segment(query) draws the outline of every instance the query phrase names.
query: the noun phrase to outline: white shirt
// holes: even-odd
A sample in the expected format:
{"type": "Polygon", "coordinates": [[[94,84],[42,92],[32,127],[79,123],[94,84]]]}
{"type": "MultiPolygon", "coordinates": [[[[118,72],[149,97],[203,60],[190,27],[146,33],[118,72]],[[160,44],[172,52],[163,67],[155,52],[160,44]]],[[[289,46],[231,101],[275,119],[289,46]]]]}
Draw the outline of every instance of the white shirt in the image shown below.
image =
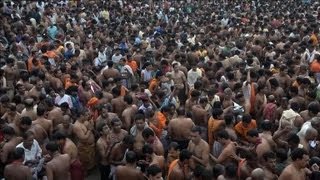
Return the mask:
{"type": "Polygon", "coordinates": [[[308,121],[304,123],[300,130],[297,134],[299,137],[304,137],[306,133],[309,128],[312,128],[311,121],[308,121]]]}
{"type": "Polygon", "coordinates": [[[55,99],[55,104],[59,106],[63,103],[66,102],[68,103],[70,109],[73,108],[73,104],[71,98],[72,97],[66,94],[62,97],[61,96],[57,96],[55,99]]]}
{"type": "Polygon", "coordinates": [[[202,72],[198,67],[195,72],[194,70],[193,72],[193,69],[189,70],[188,74],[187,75],[187,81],[189,86],[192,87],[193,87],[195,82],[196,82],[198,78],[202,77],[202,72]]]}
{"type": "Polygon", "coordinates": [[[122,57],[122,55],[121,54],[117,55],[115,53],[112,57],[112,61],[116,64],[118,64],[120,60],[122,57]]]}
{"type": "Polygon", "coordinates": [[[23,142],[17,145],[16,148],[20,147],[24,149],[24,153],[25,157],[24,156],[24,160],[23,164],[24,163],[27,161],[33,160],[40,159],[42,154],[42,150],[39,145],[37,141],[34,138],[33,143],[30,150],[25,148],[23,145],[23,142]]]}

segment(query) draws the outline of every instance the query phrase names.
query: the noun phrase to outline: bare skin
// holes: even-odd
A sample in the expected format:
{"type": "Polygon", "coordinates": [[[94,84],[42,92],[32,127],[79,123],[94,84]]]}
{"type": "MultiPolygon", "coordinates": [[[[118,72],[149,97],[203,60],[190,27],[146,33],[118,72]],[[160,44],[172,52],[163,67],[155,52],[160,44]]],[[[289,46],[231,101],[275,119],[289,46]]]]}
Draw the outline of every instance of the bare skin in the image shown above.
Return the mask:
{"type": "Polygon", "coordinates": [[[114,113],[115,113],[119,116],[117,117],[122,117],[122,113],[124,110],[126,106],[126,103],[124,101],[122,96],[119,96],[119,97],[112,99],[111,102],[113,108],[112,108],[114,113]]]}
{"type": "Polygon", "coordinates": [[[132,125],[132,120],[138,109],[139,108],[135,105],[131,105],[125,109],[122,113],[122,120],[124,129],[129,130],[132,125]]]}
{"type": "Polygon", "coordinates": [[[211,159],[215,161],[217,163],[225,165],[229,163],[235,162],[233,158],[236,156],[236,144],[230,140],[226,140],[226,141],[223,145],[223,149],[221,153],[218,158],[214,158],[214,157],[210,155],[211,159]]]}
{"type": "Polygon", "coordinates": [[[64,145],[62,149],[62,154],[68,154],[70,158],[70,162],[71,164],[76,160],[78,159],[78,150],[75,144],[68,138],[67,137],[64,145]]]}
{"type": "Polygon", "coordinates": [[[57,125],[61,123],[63,118],[63,114],[62,110],[58,107],[54,107],[53,109],[48,112],[48,116],[47,118],[51,120],[52,120],[53,125],[53,129],[55,129],[57,125]]]}
{"type": "Polygon", "coordinates": [[[190,172],[191,172],[190,168],[186,165],[183,164],[179,161],[177,165],[175,166],[171,172],[168,177],[169,180],[182,180],[189,179],[190,177],[190,172]]]}
{"type": "Polygon", "coordinates": [[[2,119],[6,121],[8,123],[13,123],[19,120],[21,117],[20,113],[16,112],[13,114],[12,114],[7,111],[2,117],[2,119]]]}
{"type": "Polygon", "coordinates": [[[37,119],[37,115],[33,107],[31,108],[26,108],[22,111],[21,116],[21,117],[25,117],[26,116],[31,118],[32,120],[33,121],[37,119]]]}
{"type": "Polygon", "coordinates": [[[306,180],[306,176],[305,171],[304,169],[300,169],[295,166],[292,164],[291,164],[287,166],[283,171],[279,177],[279,180],[288,180],[286,179],[295,180],[306,180]]]}
{"type": "Polygon", "coordinates": [[[198,132],[194,133],[191,133],[192,135],[191,141],[190,141],[187,149],[193,154],[191,159],[192,159],[191,167],[195,167],[197,163],[198,164],[203,165],[203,166],[208,167],[209,163],[209,153],[210,149],[208,143],[202,139],[201,139],[199,134],[198,132]],[[194,140],[195,136],[199,136],[199,137],[196,138],[200,138],[200,139],[196,140],[194,140]],[[196,134],[198,135],[195,135],[196,134]]]}
{"type": "Polygon", "coordinates": [[[12,137],[9,141],[4,144],[0,153],[1,162],[4,164],[6,164],[8,160],[9,153],[14,152],[15,148],[16,148],[16,146],[22,142],[22,138],[21,137],[17,137],[16,136],[12,137]]]}
{"type": "Polygon", "coordinates": [[[71,179],[70,176],[69,170],[70,166],[70,158],[68,154],[64,154],[56,153],[55,155],[54,153],[52,160],[47,163],[46,166],[46,171],[47,179],[50,180],[58,180],[62,179],[69,180],[71,179]]]}
{"type": "Polygon", "coordinates": [[[128,165],[122,166],[118,166],[116,169],[116,173],[115,175],[117,180],[125,180],[129,179],[136,180],[143,180],[145,179],[141,171],[136,168],[136,166],[127,164],[128,165]]]}
{"type": "Polygon", "coordinates": [[[189,118],[185,118],[184,116],[180,116],[176,118],[171,120],[170,121],[168,125],[168,133],[170,137],[174,140],[185,140],[189,139],[190,134],[191,130],[191,128],[195,126],[195,125],[191,119],[189,118]]]}
{"type": "Polygon", "coordinates": [[[4,178],[7,180],[32,180],[32,176],[31,169],[28,167],[23,165],[21,160],[21,162],[19,163],[13,163],[6,166],[4,172],[4,178]]]}
{"type": "Polygon", "coordinates": [[[39,117],[34,121],[33,120],[32,124],[36,124],[40,125],[44,130],[45,128],[45,130],[49,136],[51,136],[53,129],[52,121],[43,117],[39,117]]]}
{"type": "Polygon", "coordinates": [[[192,105],[192,112],[194,121],[196,125],[206,127],[208,119],[209,119],[209,114],[202,106],[198,105],[194,105],[193,107],[192,105]]]}
{"type": "Polygon", "coordinates": [[[46,133],[45,129],[41,128],[43,127],[37,124],[35,124],[31,126],[29,130],[33,132],[34,133],[34,137],[38,142],[40,146],[44,145],[45,140],[48,138],[48,134],[46,133]]]}

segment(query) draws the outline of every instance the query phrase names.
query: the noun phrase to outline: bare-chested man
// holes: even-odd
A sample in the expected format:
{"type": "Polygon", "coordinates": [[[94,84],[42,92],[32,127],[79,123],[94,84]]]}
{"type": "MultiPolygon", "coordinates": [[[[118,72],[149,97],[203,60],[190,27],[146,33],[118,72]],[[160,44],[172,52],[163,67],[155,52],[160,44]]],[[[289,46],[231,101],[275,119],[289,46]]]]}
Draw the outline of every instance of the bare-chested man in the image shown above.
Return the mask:
{"type": "Polygon", "coordinates": [[[95,151],[94,146],[95,148],[95,142],[94,135],[92,131],[94,128],[94,124],[92,119],[90,119],[90,113],[87,111],[83,111],[78,119],[74,124],[73,132],[78,140],[78,145],[77,143],[79,158],[81,162],[85,168],[85,170],[89,170],[93,168],[95,165],[95,151]]]}
{"type": "Polygon", "coordinates": [[[35,86],[28,92],[28,96],[31,97],[37,97],[38,100],[42,92],[43,85],[43,81],[39,79],[38,79],[35,86]]]}
{"type": "Polygon", "coordinates": [[[24,149],[22,148],[17,148],[13,150],[14,154],[14,161],[10,164],[6,165],[5,169],[4,170],[4,178],[7,180],[32,180],[32,176],[31,169],[23,164],[24,158],[24,149]]]}
{"type": "Polygon", "coordinates": [[[97,129],[100,135],[101,135],[96,144],[99,160],[100,179],[103,180],[110,178],[109,177],[110,172],[110,168],[109,159],[110,153],[112,146],[110,143],[109,139],[109,135],[111,131],[106,123],[101,123],[97,129]]]}
{"type": "Polygon", "coordinates": [[[53,136],[55,138],[56,142],[59,146],[60,153],[63,154],[68,154],[70,158],[70,170],[71,180],[84,180],[83,166],[78,158],[78,150],[76,145],[68,138],[67,139],[66,135],[62,132],[57,131],[53,136]]]}
{"type": "Polygon", "coordinates": [[[52,120],[53,125],[53,129],[56,129],[56,126],[62,122],[63,118],[63,113],[60,107],[56,107],[51,99],[47,99],[45,100],[48,110],[47,108],[48,112],[48,116],[47,118],[51,120],[52,120]]]}
{"type": "Polygon", "coordinates": [[[229,163],[235,163],[235,161],[231,158],[237,158],[236,155],[236,144],[233,142],[232,142],[228,133],[226,130],[222,130],[216,133],[216,135],[217,140],[223,147],[223,148],[219,156],[216,158],[210,155],[211,159],[215,162],[220,164],[225,165],[229,163]]]}
{"type": "Polygon", "coordinates": [[[114,78],[113,79],[120,76],[120,72],[115,68],[114,67],[114,63],[112,61],[108,61],[107,63],[108,69],[107,69],[102,72],[103,74],[103,78],[107,80],[110,78],[114,78]]]}
{"type": "Polygon", "coordinates": [[[38,118],[31,123],[34,124],[38,124],[45,129],[46,133],[47,131],[48,136],[51,136],[53,129],[52,121],[47,119],[44,117],[46,112],[46,110],[44,106],[38,106],[37,109],[37,114],[38,118]]]}
{"type": "Polygon", "coordinates": [[[179,155],[179,159],[177,159],[170,164],[168,172],[168,176],[167,179],[170,180],[180,180],[191,179],[191,175],[190,162],[192,155],[192,153],[185,149],[181,151],[179,155]]]}
{"type": "Polygon", "coordinates": [[[192,90],[192,92],[190,94],[190,98],[187,99],[185,104],[185,108],[186,112],[191,112],[193,106],[196,105],[197,105],[197,103],[201,94],[200,91],[196,90],[192,90]]]}
{"type": "Polygon", "coordinates": [[[153,149],[150,144],[145,144],[143,147],[142,151],[146,159],[145,160],[145,164],[146,162],[148,166],[149,164],[149,166],[154,164],[161,168],[163,171],[165,167],[165,160],[163,156],[159,156],[154,153],[153,149]]]}
{"type": "Polygon", "coordinates": [[[22,117],[27,116],[31,118],[32,120],[32,121],[36,119],[37,117],[36,110],[35,112],[34,105],[34,100],[32,98],[28,98],[24,101],[25,105],[25,109],[22,111],[21,116],[22,117]]]}
{"type": "Polygon", "coordinates": [[[143,130],[149,127],[147,123],[145,122],[145,118],[144,114],[139,113],[135,115],[134,120],[135,124],[134,125],[130,130],[130,135],[134,136],[135,140],[134,147],[133,149],[135,153],[136,152],[138,156],[142,153],[142,148],[145,143],[144,139],[142,135],[143,130]]]}
{"type": "Polygon", "coordinates": [[[111,100],[112,108],[113,112],[117,114],[119,116],[117,117],[122,117],[122,114],[124,110],[126,107],[126,103],[124,101],[123,96],[121,96],[121,91],[120,87],[114,87],[112,90],[113,95],[115,98],[111,100]]]}
{"type": "Polygon", "coordinates": [[[115,144],[111,149],[109,160],[111,167],[111,171],[110,175],[115,175],[115,172],[116,166],[125,164],[125,156],[126,152],[133,149],[134,141],[134,137],[130,135],[126,135],[123,140],[123,141],[120,142],[115,144]]]}
{"type": "Polygon", "coordinates": [[[188,149],[192,154],[192,158],[191,156],[192,161],[191,165],[193,168],[198,164],[208,168],[209,165],[209,151],[210,151],[208,143],[205,140],[201,139],[201,128],[198,126],[196,126],[191,129],[191,135],[190,133],[191,141],[189,142],[188,149]]]}
{"type": "Polygon", "coordinates": [[[121,142],[128,133],[126,130],[121,129],[122,123],[120,119],[118,118],[113,118],[111,121],[111,125],[112,131],[110,133],[110,142],[112,145],[116,143],[121,142]]]}
{"type": "Polygon", "coordinates": [[[142,172],[138,169],[137,168],[136,161],[137,163],[137,157],[134,151],[128,151],[125,155],[125,159],[126,163],[125,165],[121,165],[116,168],[115,173],[115,178],[118,180],[125,180],[129,179],[136,180],[143,180],[145,179],[142,172]]]}
{"type": "Polygon", "coordinates": [[[73,139],[73,130],[74,124],[72,124],[71,119],[72,118],[68,115],[63,115],[63,119],[61,124],[59,124],[56,128],[56,130],[65,134],[67,138],[73,139]]]}
{"type": "Polygon", "coordinates": [[[276,159],[276,155],[273,152],[269,151],[271,152],[267,152],[263,154],[264,164],[263,169],[265,174],[264,179],[267,180],[274,180],[278,179],[278,178],[275,172],[276,159]]]}
{"type": "Polygon", "coordinates": [[[287,179],[294,180],[305,180],[307,179],[305,169],[307,165],[309,160],[309,156],[305,150],[300,148],[296,148],[291,152],[291,156],[292,162],[284,169],[279,177],[279,180],[289,180],[287,179]]]}
{"type": "Polygon", "coordinates": [[[46,148],[48,152],[52,159],[46,164],[46,175],[48,180],[62,180],[60,179],[71,180],[69,171],[70,167],[70,156],[67,154],[60,154],[59,149],[59,145],[54,142],[49,142],[46,146],[46,148]]]}
{"type": "Polygon", "coordinates": [[[199,104],[192,106],[192,111],[191,109],[192,114],[192,118],[197,126],[201,127],[202,132],[201,137],[205,140],[207,140],[207,127],[209,116],[209,114],[205,108],[208,102],[208,99],[205,97],[201,97],[199,101],[199,104]]]}
{"type": "Polygon", "coordinates": [[[149,128],[147,128],[143,130],[142,135],[146,143],[150,144],[152,146],[155,153],[155,154],[160,155],[164,155],[164,150],[163,146],[161,142],[155,134],[153,130],[149,128]]]}
{"type": "Polygon", "coordinates": [[[16,108],[16,104],[12,103],[10,105],[9,103],[8,109],[2,117],[2,119],[6,121],[8,123],[15,123],[17,120],[18,122],[21,116],[20,115],[20,113],[18,113],[16,108]]]}
{"type": "Polygon", "coordinates": [[[189,143],[189,139],[192,127],[194,127],[195,126],[193,122],[190,118],[188,118],[184,115],[186,115],[185,109],[182,107],[180,107],[177,111],[177,113],[178,117],[173,119],[169,121],[168,128],[168,135],[171,139],[171,141],[174,141],[178,143],[179,144],[179,148],[180,150],[185,149],[187,148],[189,143]]]}
{"type": "Polygon", "coordinates": [[[302,111],[300,112],[300,116],[303,118],[304,122],[305,122],[313,118],[314,117],[316,117],[320,111],[320,106],[318,102],[311,102],[308,106],[307,110],[302,111]]]}
{"type": "Polygon", "coordinates": [[[124,97],[124,102],[126,103],[126,107],[122,113],[122,120],[124,129],[128,131],[132,125],[132,121],[134,117],[134,116],[138,110],[138,107],[134,104],[133,103],[133,99],[131,95],[127,95],[125,96],[124,97]]]}
{"type": "Polygon", "coordinates": [[[7,164],[7,162],[11,162],[10,155],[11,152],[14,152],[15,148],[18,144],[22,142],[22,138],[21,137],[17,137],[15,132],[13,128],[9,126],[4,126],[6,127],[2,128],[2,132],[6,141],[6,142],[3,146],[0,153],[1,162],[4,164],[7,164]]]}

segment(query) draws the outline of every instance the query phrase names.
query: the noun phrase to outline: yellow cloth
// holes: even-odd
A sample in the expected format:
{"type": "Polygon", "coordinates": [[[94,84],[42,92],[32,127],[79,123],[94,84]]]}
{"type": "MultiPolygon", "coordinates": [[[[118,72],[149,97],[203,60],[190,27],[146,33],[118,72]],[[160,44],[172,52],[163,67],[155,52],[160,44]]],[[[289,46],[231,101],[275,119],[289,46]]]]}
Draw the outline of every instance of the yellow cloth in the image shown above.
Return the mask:
{"type": "Polygon", "coordinates": [[[94,143],[92,144],[79,143],[78,146],[78,150],[79,158],[85,169],[85,170],[89,170],[93,168],[94,168],[95,164],[95,145],[94,143]]]}

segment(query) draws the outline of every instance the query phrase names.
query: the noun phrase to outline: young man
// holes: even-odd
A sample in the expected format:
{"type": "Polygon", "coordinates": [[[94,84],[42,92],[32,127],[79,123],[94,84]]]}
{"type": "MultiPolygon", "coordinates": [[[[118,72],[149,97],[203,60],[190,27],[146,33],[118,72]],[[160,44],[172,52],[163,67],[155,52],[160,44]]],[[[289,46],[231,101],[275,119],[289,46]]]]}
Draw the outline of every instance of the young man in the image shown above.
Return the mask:
{"type": "Polygon", "coordinates": [[[189,166],[191,164],[189,163],[192,156],[192,153],[185,149],[180,152],[179,159],[176,160],[171,163],[169,167],[167,180],[183,180],[191,178],[191,170],[189,166]]]}
{"type": "Polygon", "coordinates": [[[128,180],[126,179],[135,180],[144,180],[144,177],[142,172],[138,169],[137,168],[136,164],[137,160],[137,158],[136,154],[132,151],[128,151],[127,153],[126,151],[125,159],[126,163],[125,165],[121,165],[116,168],[115,177],[118,180],[128,180]]]}
{"type": "Polygon", "coordinates": [[[2,148],[0,155],[1,161],[4,164],[6,164],[12,160],[13,159],[9,159],[9,154],[12,152],[14,152],[16,146],[22,142],[22,138],[21,137],[17,137],[15,132],[13,128],[9,126],[4,126],[6,127],[2,128],[2,132],[6,141],[2,148]]]}
{"type": "Polygon", "coordinates": [[[305,169],[307,165],[309,160],[309,156],[305,150],[301,148],[297,148],[292,151],[291,156],[292,161],[291,164],[286,167],[281,174],[279,178],[279,180],[288,180],[286,179],[295,180],[306,180],[306,174],[305,169]]]}
{"type": "Polygon", "coordinates": [[[70,177],[69,168],[70,170],[70,156],[67,154],[60,154],[59,151],[59,145],[54,142],[49,142],[46,146],[46,148],[48,152],[52,159],[46,164],[46,175],[48,180],[58,180],[63,179],[68,180],[72,179],[70,177]]]}
{"type": "Polygon", "coordinates": [[[147,176],[148,180],[160,180],[164,179],[162,177],[162,169],[158,167],[158,166],[154,164],[154,165],[149,166],[146,171],[147,171],[147,176]]]}

